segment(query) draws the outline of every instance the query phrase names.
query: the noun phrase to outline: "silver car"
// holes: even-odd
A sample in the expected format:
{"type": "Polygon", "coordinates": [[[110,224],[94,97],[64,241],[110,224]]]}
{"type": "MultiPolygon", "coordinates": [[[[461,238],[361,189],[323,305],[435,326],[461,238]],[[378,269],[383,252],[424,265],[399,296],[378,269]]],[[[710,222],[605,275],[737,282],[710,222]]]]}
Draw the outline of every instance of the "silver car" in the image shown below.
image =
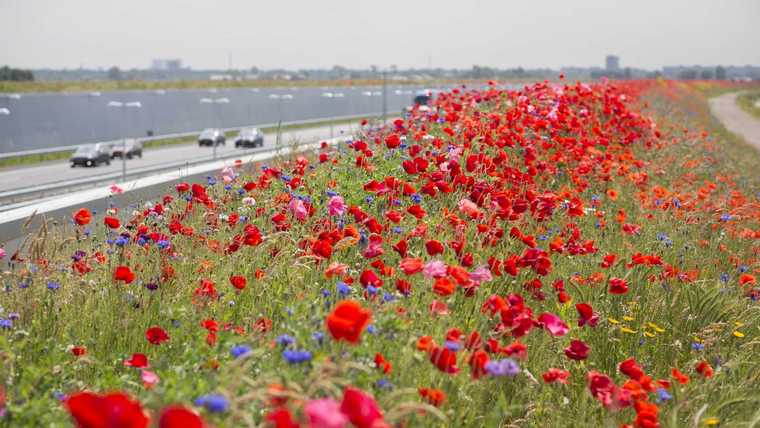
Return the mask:
{"type": "Polygon", "coordinates": [[[264,141],[264,136],[262,132],[257,128],[242,128],[235,140],[235,147],[237,148],[244,147],[242,148],[253,147],[263,147],[264,141]]]}
{"type": "Polygon", "coordinates": [[[207,146],[224,145],[226,141],[225,134],[220,129],[210,128],[203,131],[198,138],[198,146],[207,146]]]}

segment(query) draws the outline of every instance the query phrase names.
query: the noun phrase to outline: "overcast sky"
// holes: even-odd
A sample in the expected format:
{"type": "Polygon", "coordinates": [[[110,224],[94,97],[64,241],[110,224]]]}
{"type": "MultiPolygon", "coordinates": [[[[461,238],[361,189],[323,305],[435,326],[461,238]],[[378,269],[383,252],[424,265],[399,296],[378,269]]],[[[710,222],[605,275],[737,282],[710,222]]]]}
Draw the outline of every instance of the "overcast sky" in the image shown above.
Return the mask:
{"type": "Polygon", "coordinates": [[[602,66],[606,54],[613,53],[621,56],[621,65],[653,69],[675,64],[760,64],[760,0],[521,0],[268,0],[0,0],[0,64],[31,68],[98,67],[146,68],[153,58],[178,58],[193,68],[227,68],[230,55],[234,68],[321,68],[336,65],[365,68],[371,65],[409,67],[447,67],[468,68],[475,64],[502,67],[602,66]]]}

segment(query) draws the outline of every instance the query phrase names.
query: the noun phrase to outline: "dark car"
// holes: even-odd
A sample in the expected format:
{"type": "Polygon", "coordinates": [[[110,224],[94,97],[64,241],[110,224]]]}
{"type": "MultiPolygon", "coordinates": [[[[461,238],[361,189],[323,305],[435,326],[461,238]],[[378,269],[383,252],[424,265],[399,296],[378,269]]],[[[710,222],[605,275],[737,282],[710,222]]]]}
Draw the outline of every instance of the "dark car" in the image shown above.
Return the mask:
{"type": "Polygon", "coordinates": [[[78,165],[87,166],[96,166],[103,163],[109,166],[111,157],[109,152],[100,144],[92,144],[88,145],[79,146],[71,157],[70,160],[72,168],[78,165]]]}
{"type": "Polygon", "coordinates": [[[226,141],[226,138],[223,132],[219,129],[207,129],[202,132],[198,138],[198,142],[199,146],[207,146],[224,145],[226,141]]]}
{"type": "Polygon", "coordinates": [[[244,147],[263,147],[264,142],[264,138],[263,134],[259,129],[255,128],[243,128],[238,135],[235,140],[235,148],[244,147]]]}
{"type": "Polygon", "coordinates": [[[142,158],[142,153],[143,147],[142,142],[132,139],[133,140],[128,140],[124,143],[117,143],[112,146],[112,150],[111,157],[112,159],[117,157],[121,158],[125,156],[127,159],[131,159],[135,156],[142,158]]]}

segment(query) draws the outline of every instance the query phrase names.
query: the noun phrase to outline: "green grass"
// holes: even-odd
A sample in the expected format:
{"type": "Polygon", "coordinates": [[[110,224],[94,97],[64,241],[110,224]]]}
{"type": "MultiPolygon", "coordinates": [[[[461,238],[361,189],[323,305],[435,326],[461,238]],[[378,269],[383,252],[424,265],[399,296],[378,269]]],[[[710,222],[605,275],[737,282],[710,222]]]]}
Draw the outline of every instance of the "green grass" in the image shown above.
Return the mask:
{"type": "Polygon", "coordinates": [[[760,105],[757,103],[760,102],[760,91],[751,91],[740,94],[737,98],[737,103],[741,108],[755,117],[760,119],[760,105]]]}
{"type": "MultiPolygon", "coordinates": [[[[24,166],[29,166],[45,162],[58,161],[70,158],[74,151],[66,151],[54,153],[26,155],[10,158],[0,159],[0,169],[24,166]]],[[[352,123],[357,123],[363,119],[361,118],[349,119],[328,120],[311,123],[284,125],[280,127],[280,132],[285,132],[316,127],[321,127],[333,125],[340,125],[352,123]]],[[[171,138],[149,141],[144,143],[144,149],[148,150],[154,148],[183,144],[189,144],[197,142],[196,136],[171,138]]],[[[277,133],[277,126],[261,128],[265,134],[277,133]]],[[[237,131],[228,131],[225,135],[229,138],[233,137],[237,135],[237,131]]],[[[372,120],[377,118],[368,116],[364,119],[372,120]]]]}
{"type": "MultiPolygon", "coordinates": [[[[535,143],[538,172],[531,178],[537,190],[525,182],[504,184],[503,191],[517,190],[510,198],[533,198],[523,218],[494,218],[495,205],[483,204],[484,216],[470,222],[459,202],[498,182],[492,171],[467,171],[472,183],[420,199],[427,214],[421,221],[406,213],[398,224],[385,220],[389,210],[404,212],[414,203],[388,177],[409,182],[417,191],[456,166],[452,163],[431,166],[428,176],[405,175],[401,166],[409,151],[391,151],[367,137],[372,163],[364,169],[356,166],[368,152],[332,151],[332,161],[301,168],[293,156],[268,166],[281,169],[263,180],[259,165],[243,165],[227,190],[222,183],[207,186],[214,203],[188,203],[180,196],[163,206],[165,212],[146,215],[145,204],[126,205],[118,195],[112,201],[124,226],[115,232],[104,229],[101,212],[86,228],[64,225],[41,229],[29,243],[27,260],[1,272],[0,318],[18,312],[12,329],[0,330],[0,378],[7,392],[7,426],[65,426],[68,416],[55,396],[81,390],[127,391],[155,414],[164,406],[178,402],[190,407],[198,396],[216,391],[229,398],[230,408],[220,414],[199,409],[206,420],[218,428],[261,425],[275,398],[274,385],[290,398],[286,406],[303,421],[303,403],[319,397],[340,398],[344,385],[354,385],[373,394],[392,426],[427,427],[610,427],[634,423],[633,409],[606,409],[590,394],[586,376],[593,371],[606,374],[619,386],[628,381],[617,365],[633,357],[652,380],[670,380],[669,399],[660,402],[655,390],[644,394],[658,405],[661,427],[747,427],[760,416],[760,306],[746,295],[750,287],[738,285],[742,273],[760,273],[758,239],[746,235],[760,230],[759,176],[760,157],[711,117],[704,92],[688,84],[661,82],[650,85],[631,110],[653,119],[662,138],[652,139],[649,126],[605,129],[610,145],[602,145],[594,120],[610,120],[598,100],[621,98],[615,94],[571,107],[589,114],[579,131],[591,142],[572,152],[535,143]],[[522,240],[509,237],[512,226],[536,238],[540,249],[561,236],[564,250],[550,255],[553,270],[542,278],[545,300],[532,297],[525,284],[541,275],[524,266],[517,275],[494,276],[469,297],[460,287],[450,296],[434,295],[431,279],[399,272],[400,256],[390,247],[406,236],[410,256],[462,266],[464,258],[448,246],[440,256],[427,256],[425,240],[463,241],[463,253],[474,256],[473,270],[493,256],[501,260],[528,250],[522,240]],[[527,346],[527,358],[516,359],[522,370],[513,377],[471,377],[467,349],[458,351],[458,375],[439,372],[415,343],[428,334],[440,345],[455,327],[466,337],[474,331],[504,347],[519,341],[527,346]],[[492,317],[481,310],[490,295],[506,296],[521,294],[534,317],[549,311],[569,323],[569,334],[555,338],[538,327],[519,339],[496,327],[521,306],[516,303],[492,317]],[[353,278],[349,297],[372,311],[373,332],[365,331],[357,345],[332,340],[324,322],[339,297],[337,282],[353,278]],[[355,227],[369,238],[369,221],[353,215],[328,216],[328,189],[379,222],[384,254],[369,259],[366,243],[351,239],[345,228],[355,227]],[[244,227],[228,221],[232,213],[245,217],[265,234],[262,244],[229,251],[244,227]],[[150,390],[141,385],[140,372],[121,363],[134,352],[146,353],[161,382],[150,390]],[[295,348],[312,351],[312,362],[286,364],[277,337],[291,335],[295,348]],[[600,317],[597,327],[578,327],[575,303],[590,303],[600,317]],[[448,397],[438,410],[422,404],[418,387],[440,388],[448,397]],[[330,260],[315,260],[311,244],[339,232],[330,260]],[[588,360],[570,361],[562,350],[575,338],[590,344],[588,360]],[[358,282],[363,270],[373,268],[384,282],[374,298],[358,282]],[[289,202],[294,195],[312,202],[315,214],[299,221],[289,202]],[[568,384],[545,384],[540,375],[553,366],[571,372],[568,384]],[[660,256],[669,267],[626,266],[636,253],[660,256]],[[165,327],[172,339],[157,347],[144,338],[147,326],[165,327]],[[556,195],[555,215],[539,221],[530,213],[556,195]],[[569,218],[562,204],[575,196],[584,202],[585,215],[569,218]],[[130,285],[112,279],[118,265],[128,265],[138,277],[130,285]],[[626,278],[630,288],[626,295],[609,294],[607,278],[626,278]],[[172,242],[170,250],[136,240],[138,230],[172,242]],[[615,218],[624,210],[627,223],[641,226],[640,234],[625,234],[615,218]],[[560,303],[551,284],[562,279],[572,302],[560,303]],[[211,318],[221,325],[211,346],[202,323],[211,318]],[[229,285],[230,275],[245,275],[249,286],[238,292],[229,285]],[[233,359],[229,349],[242,343],[253,350],[246,358],[233,359]],[[347,274],[328,277],[325,271],[334,261],[346,264],[347,274]],[[389,373],[380,372],[373,361],[379,352],[394,366],[389,373]],[[703,359],[715,369],[714,377],[704,378],[694,368],[703,359]],[[676,384],[669,373],[675,366],[691,378],[687,385],[676,384]],[[409,297],[396,292],[396,279],[408,279],[413,286],[409,297]],[[204,297],[200,279],[214,281],[217,297],[204,297]],[[92,270],[81,274],[71,269],[73,254],[92,270]],[[447,315],[430,313],[433,300],[447,303],[447,315]],[[256,200],[245,202],[238,190],[251,181],[260,185],[244,194],[256,200]],[[372,179],[387,186],[375,195],[364,189],[372,179]],[[271,332],[253,329],[263,317],[272,321],[271,332]],[[168,228],[173,220],[193,230],[174,234],[168,228]],[[588,241],[599,251],[586,254],[573,251],[588,241]],[[87,354],[79,359],[70,354],[72,346],[86,346],[87,354]],[[599,267],[606,254],[619,256],[610,268],[599,267]],[[109,242],[121,234],[130,238],[123,247],[109,242]],[[396,272],[369,265],[378,259],[396,272]],[[632,145],[618,144],[635,132],[632,145]],[[288,227],[273,220],[281,213],[288,227]]],[[[426,124],[427,139],[417,127],[409,135],[431,161],[446,156],[445,144],[466,144],[458,164],[466,168],[468,157],[482,155],[510,165],[510,177],[529,173],[523,147],[488,145],[516,128],[500,129],[496,122],[517,108],[496,98],[465,105],[456,133],[445,124],[426,124]]],[[[548,143],[535,129],[526,137],[548,143]]]]}

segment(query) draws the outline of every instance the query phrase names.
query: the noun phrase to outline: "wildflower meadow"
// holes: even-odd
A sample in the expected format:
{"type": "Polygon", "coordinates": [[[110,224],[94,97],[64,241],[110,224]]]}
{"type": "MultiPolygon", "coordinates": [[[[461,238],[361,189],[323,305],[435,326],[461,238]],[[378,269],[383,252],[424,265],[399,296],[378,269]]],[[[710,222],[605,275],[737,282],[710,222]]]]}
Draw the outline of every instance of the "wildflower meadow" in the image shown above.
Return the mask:
{"type": "Polygon", "coordinates": [[[258,164],[237,163],[202,182],[178,183],[156,199],[127,206],[115,195],[107,211],[74,210],[67,222],[36,230],[17,254],[3,253],[0,301],[0,427],[144,428],[249,427],[375,428],[388,427],[760,427],[760,156],[720,126],[708,113],[706,97],[739,84],[655,81],[573,83],[560,80],[505,90],[494,82],[442,92],[428,108],[419,108],[379,129],[366,127],[350,140],[258,164]]]}

